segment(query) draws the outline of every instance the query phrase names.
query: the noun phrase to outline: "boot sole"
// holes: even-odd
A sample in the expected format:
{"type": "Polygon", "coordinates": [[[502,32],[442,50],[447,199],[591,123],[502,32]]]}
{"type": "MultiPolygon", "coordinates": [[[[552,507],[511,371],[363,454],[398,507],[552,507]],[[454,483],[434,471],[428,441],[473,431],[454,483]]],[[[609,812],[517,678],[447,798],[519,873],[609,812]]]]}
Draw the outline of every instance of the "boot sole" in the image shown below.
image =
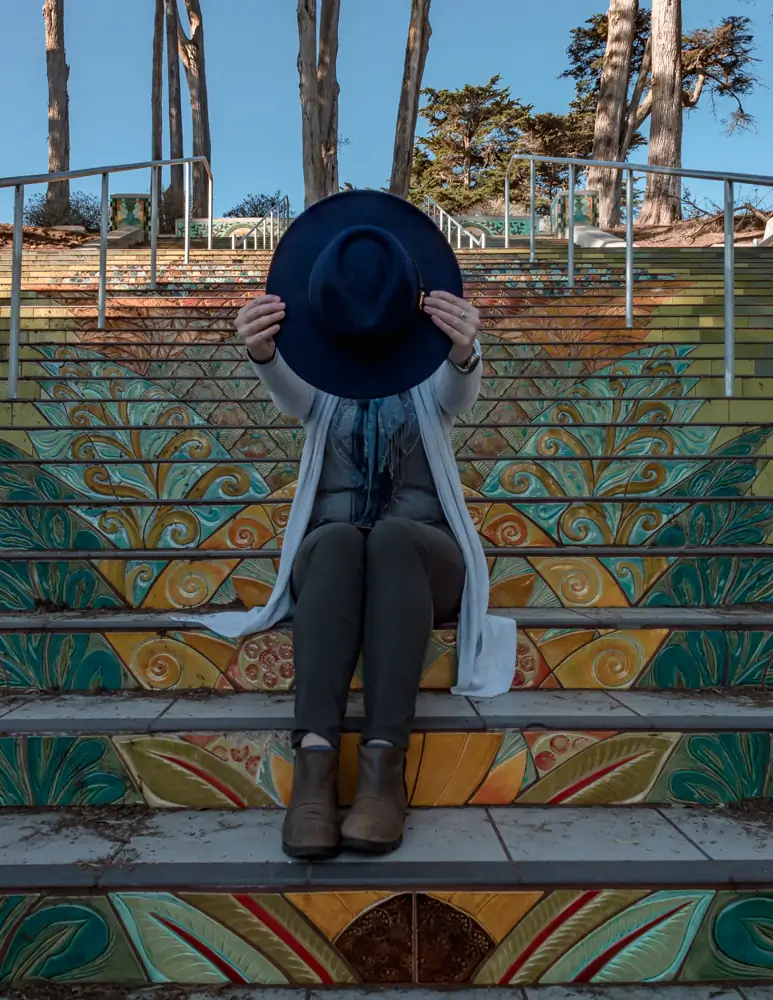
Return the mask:
{"type": "Polygon", "coordinates": [[[341,847],[339,844],[334,847],[308,847],[304,848],[294,846],[283,840],[282,845],[284,853],[291,858],[296,860],[319,861],[332,859],[339,854],[341,847]]]}
{"type": "Polygon", "coordinates": [[[342,849],[364,854],[377,855],[392,853],[401,847],[403,842],[403,835],[396,840],[388,843],[380,842],[376,842],[354,838],[344,838],[342,841],[342,849]]]}

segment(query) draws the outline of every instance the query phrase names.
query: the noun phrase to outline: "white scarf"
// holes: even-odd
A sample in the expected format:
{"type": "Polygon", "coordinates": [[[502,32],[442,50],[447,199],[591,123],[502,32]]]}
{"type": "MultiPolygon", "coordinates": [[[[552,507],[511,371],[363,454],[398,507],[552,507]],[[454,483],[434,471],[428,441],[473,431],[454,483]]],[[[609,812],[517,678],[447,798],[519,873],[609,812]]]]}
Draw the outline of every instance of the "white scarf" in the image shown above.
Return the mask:
{"type": "MultiPolygon", "coordinates": [[[[516,624],[513,619],[488,614],[489,576],[485,555],[467,508],[451,442],[452,421],[439,405],[431,379],[411,391],[423,443],[434,482],[446,519],[461,549],[466,569],[466,578],[457,632],[458,674],[453,693],[462,696],[493,697],[509,691],[514,676],[516,657],[516,624]]],[[[311,415],[305,424],[306,440],[301,460],[296,491],[284,535],[279,568],[274,588],[266,605],[247,610],[171,616],[175,621],[200,624],[220,635],[237,638],[268,629],[291,616],[293,605],[290,583],[294,559],[307,530],[321,472],[328,430],[337,401],[335,397],[320,393],[311,415]]]]}

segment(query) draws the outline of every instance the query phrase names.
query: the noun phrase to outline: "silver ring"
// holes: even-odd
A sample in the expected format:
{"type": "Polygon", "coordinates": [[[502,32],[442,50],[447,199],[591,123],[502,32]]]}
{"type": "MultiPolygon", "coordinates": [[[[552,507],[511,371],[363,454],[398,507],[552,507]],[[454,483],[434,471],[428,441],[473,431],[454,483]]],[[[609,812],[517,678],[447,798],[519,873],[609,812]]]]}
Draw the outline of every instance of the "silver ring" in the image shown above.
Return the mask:
{"type": "Polygon", "coordinates": [[[462,319],[466,319],[467,314],[466,313],[464,310],[460,310],[459,317],[462,319]]]}

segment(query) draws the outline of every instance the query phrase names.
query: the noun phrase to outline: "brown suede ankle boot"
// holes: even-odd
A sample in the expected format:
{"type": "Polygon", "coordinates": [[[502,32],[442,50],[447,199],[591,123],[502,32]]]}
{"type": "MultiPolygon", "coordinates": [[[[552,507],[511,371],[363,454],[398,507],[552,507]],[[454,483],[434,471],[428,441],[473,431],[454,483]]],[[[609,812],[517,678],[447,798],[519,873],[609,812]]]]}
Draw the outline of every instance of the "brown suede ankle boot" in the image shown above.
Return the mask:
{"type": "Polygon", "coordinates": [[[323,859],[332,857],[339,852],[340,834],[338,800],[338,751],[334,749],[316,749],[298,747],[295,752],[295,761],[291,799],[283,826],[283,848],[286,854],[293,858],[323,859]]]}
{"type": "Polygon", "coordinates": [[[358,785],[355,801],[342,826],[342,843],[345,848],[372,854],[387,853],[397,849],[402,843],[407,804],[405,780],[406,751],[402,749],[386,746],[372,747],[361,745],[359,752],[359,764],[358,785]]]}

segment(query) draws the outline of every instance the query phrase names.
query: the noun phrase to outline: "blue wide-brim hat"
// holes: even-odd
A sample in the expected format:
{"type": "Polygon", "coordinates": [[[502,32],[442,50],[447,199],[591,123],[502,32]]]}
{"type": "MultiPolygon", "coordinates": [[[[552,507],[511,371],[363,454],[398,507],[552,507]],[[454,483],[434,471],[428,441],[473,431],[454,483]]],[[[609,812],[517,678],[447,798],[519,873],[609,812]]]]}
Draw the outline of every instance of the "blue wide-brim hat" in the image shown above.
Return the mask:
{"type": "Polygon", "coordinates": [[[395,196],[375,191],[352,191],[333,195],[314,204],[293,222],[276,249],[267,278],[267,293],[280,296],[287,312],[276,339],[280,354],[295,372],[314,387],[340,397],[369,399],[405,392],[429,378],[446,360],[453,344],[422,309],[423,294],[442,289],[461,298],[464,286],[456,255],[434,222],[415,206],[395,196]]]}

